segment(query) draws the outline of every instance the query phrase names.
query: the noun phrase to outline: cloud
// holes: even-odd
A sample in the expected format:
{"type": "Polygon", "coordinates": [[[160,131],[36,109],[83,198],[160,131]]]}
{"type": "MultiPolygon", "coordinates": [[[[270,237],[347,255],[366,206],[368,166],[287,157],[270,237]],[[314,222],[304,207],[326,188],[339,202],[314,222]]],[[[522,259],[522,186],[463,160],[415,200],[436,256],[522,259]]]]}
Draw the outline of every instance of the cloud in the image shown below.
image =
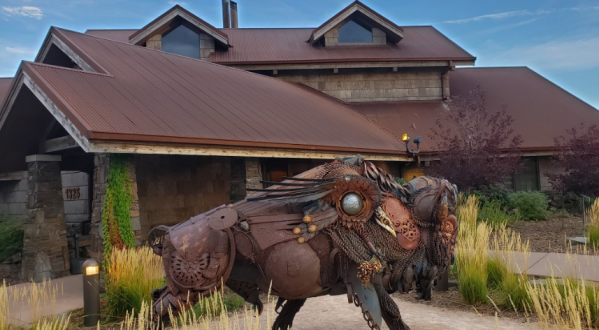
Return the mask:
{"type": "Polygon", "coordinates": [[[10,53],[21,55],[30,55],[35,54],[36,51],[33,49],[25,47],[13,47],[7,46],[4,50],[10,53]]]}
{"type": "Polygon", "coordinates": [[[27,6],[22,6],[18,7],[2,7],[2,10],[9,16],[19,16],[36,19],[39,20],[43,17],[43,13],[41,9],[39,7],[27,6]]]}
{"type": "Polygon", "coordinates": [[[521,16],[532,15],[532,13],[526,10],[520,10],[518,11],[513,11],[498,13],[482,15],[463,19],[444,21],[443,23],[456,24],[460,24],[478,21],[490,19],[495,20],[499,20],[508,18],[512,17],[521,16]]]}
{"type": "Polygon", "coordinates": [[[485,57],[485,62],[497,65],[513,65],[516,63],[522,63],[537,69],[550,69],[560,71],[577,71],[586,69],[599,68],[599,37],[574,40],[565,39],[552,41],[540,44],[515,47],[510,49],[502,50],[495,49],[489,52],[485,57]]]}
{"type": "Polygon", "coordinates": [[[487,20],[501,20],[521,16],[536,16],[552,14],[554,13],[568,11],[575,11],[579,12],[586,11],[599,11],[599,6],[592,7],[573,7],[547,10],[541,9],[535,11],[523,10],[512,11],[497,13],[482,15],[468,18],[453,20],[448,20],[441,23],[456,24],[461,24],[480,21],[487,20]]]}

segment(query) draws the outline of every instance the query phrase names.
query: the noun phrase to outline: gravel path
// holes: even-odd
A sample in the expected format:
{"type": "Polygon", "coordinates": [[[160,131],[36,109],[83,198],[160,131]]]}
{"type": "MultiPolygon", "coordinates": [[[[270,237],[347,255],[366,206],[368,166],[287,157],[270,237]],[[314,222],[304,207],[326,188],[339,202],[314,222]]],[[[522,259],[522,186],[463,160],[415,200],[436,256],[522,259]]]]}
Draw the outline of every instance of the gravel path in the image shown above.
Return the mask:
{"type": "MultiPolygon", "coordinates": [[[[496,318],[489,316],[482,316],[472,312],[455,311],[404,301],[394,298],[398,304],[403,317],[412,330],[472,330],[507,329],[514,330],[535,329],[534,325],[522,323],[512,319],[496,318]]],[[[304,306],[296,316],[292,330],[328,329],[333,330],[362,329],[367,330],[369,329],[365,322],[359,309],[352,304],[347,304],[347,296],[327,296],[309,299],[304,306]]],[[[266,317],[263,313],[261,323],[265,325],[266,317]]],[[[382,329],[389,329],[384,325],[382,329]]]]}

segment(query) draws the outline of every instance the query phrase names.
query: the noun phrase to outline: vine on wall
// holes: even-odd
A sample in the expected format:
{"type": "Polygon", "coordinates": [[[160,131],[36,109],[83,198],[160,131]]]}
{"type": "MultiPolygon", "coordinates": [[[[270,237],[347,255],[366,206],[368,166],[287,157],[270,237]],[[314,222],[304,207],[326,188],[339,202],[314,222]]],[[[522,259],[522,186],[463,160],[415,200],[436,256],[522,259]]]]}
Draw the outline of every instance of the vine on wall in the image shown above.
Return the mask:
{"type": "Polygon", "coordinates": [[[105,262],[110,259],[111,252],[114,248],[121,249],[135,246],[135,237],[131,225],[130,210],[133,198],[132,195],[128,167],[125,156],[112,154],[110,158],[105,198],[102,207],[102,228],[104,236],[104,256],[105,262]]]}

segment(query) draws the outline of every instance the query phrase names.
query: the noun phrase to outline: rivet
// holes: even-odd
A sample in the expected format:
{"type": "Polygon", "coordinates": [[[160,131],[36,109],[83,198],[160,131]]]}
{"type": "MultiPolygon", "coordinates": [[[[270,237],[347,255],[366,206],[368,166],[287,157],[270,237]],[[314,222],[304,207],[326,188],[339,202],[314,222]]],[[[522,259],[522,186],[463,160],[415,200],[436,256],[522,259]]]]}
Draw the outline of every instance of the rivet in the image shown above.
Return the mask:
{"type": "Polygon", "coordinates": [[[318,227],[316,224],[313,224],[308,227],[308,232],[311,233],[315,233],[313,232],[317,231],[318,227]]]}
{"type": "Polygon", "coordinates": [[[314,218],[310,215],[307,215],[303,217],[303,222],[306,223],[311,223],[313,219],[314,218]]]}
{"type": "Polygon", "coordinates": [[[300,227],[296,227],[293,229],[293,233],[296,235],[299,235],[301,233],[301,229],[300,227]]]}
{"type": "Polygon", "coordinates": [[[303,244],[305,242],[305,238],[303,237],[299,237],[297,241],[298,241],[299,244],[303,244]]]}

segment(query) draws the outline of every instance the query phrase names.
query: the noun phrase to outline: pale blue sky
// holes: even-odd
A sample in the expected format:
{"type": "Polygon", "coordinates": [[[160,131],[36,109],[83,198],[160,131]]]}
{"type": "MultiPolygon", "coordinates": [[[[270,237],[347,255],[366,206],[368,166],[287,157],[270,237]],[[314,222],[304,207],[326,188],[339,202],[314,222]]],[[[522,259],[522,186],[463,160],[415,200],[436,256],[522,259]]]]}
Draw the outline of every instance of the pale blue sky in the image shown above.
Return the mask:
{"type": "MultiPolygon", "coordinates": [[[[478,58],[475,66],[528,66],[595,107],[599,109],[599,0],[430,0],[363,0],[364,3],[399,25],[432,25],[478,58]]],[[[0,0],[0,76],[13,76],[21,60],[33,60],[50,25],[80,31],[90,28],[138,28],[146,24],[176,3],[180,4],[215,26],[222,26],[221,13],[221,0],[174,1],[165,0],[0,0]]],[[[297,0],[293,1],[261,0],[238,0],[240,27],[314,27],[319,25],[351,2],[350,0],[297,0]]]]}

